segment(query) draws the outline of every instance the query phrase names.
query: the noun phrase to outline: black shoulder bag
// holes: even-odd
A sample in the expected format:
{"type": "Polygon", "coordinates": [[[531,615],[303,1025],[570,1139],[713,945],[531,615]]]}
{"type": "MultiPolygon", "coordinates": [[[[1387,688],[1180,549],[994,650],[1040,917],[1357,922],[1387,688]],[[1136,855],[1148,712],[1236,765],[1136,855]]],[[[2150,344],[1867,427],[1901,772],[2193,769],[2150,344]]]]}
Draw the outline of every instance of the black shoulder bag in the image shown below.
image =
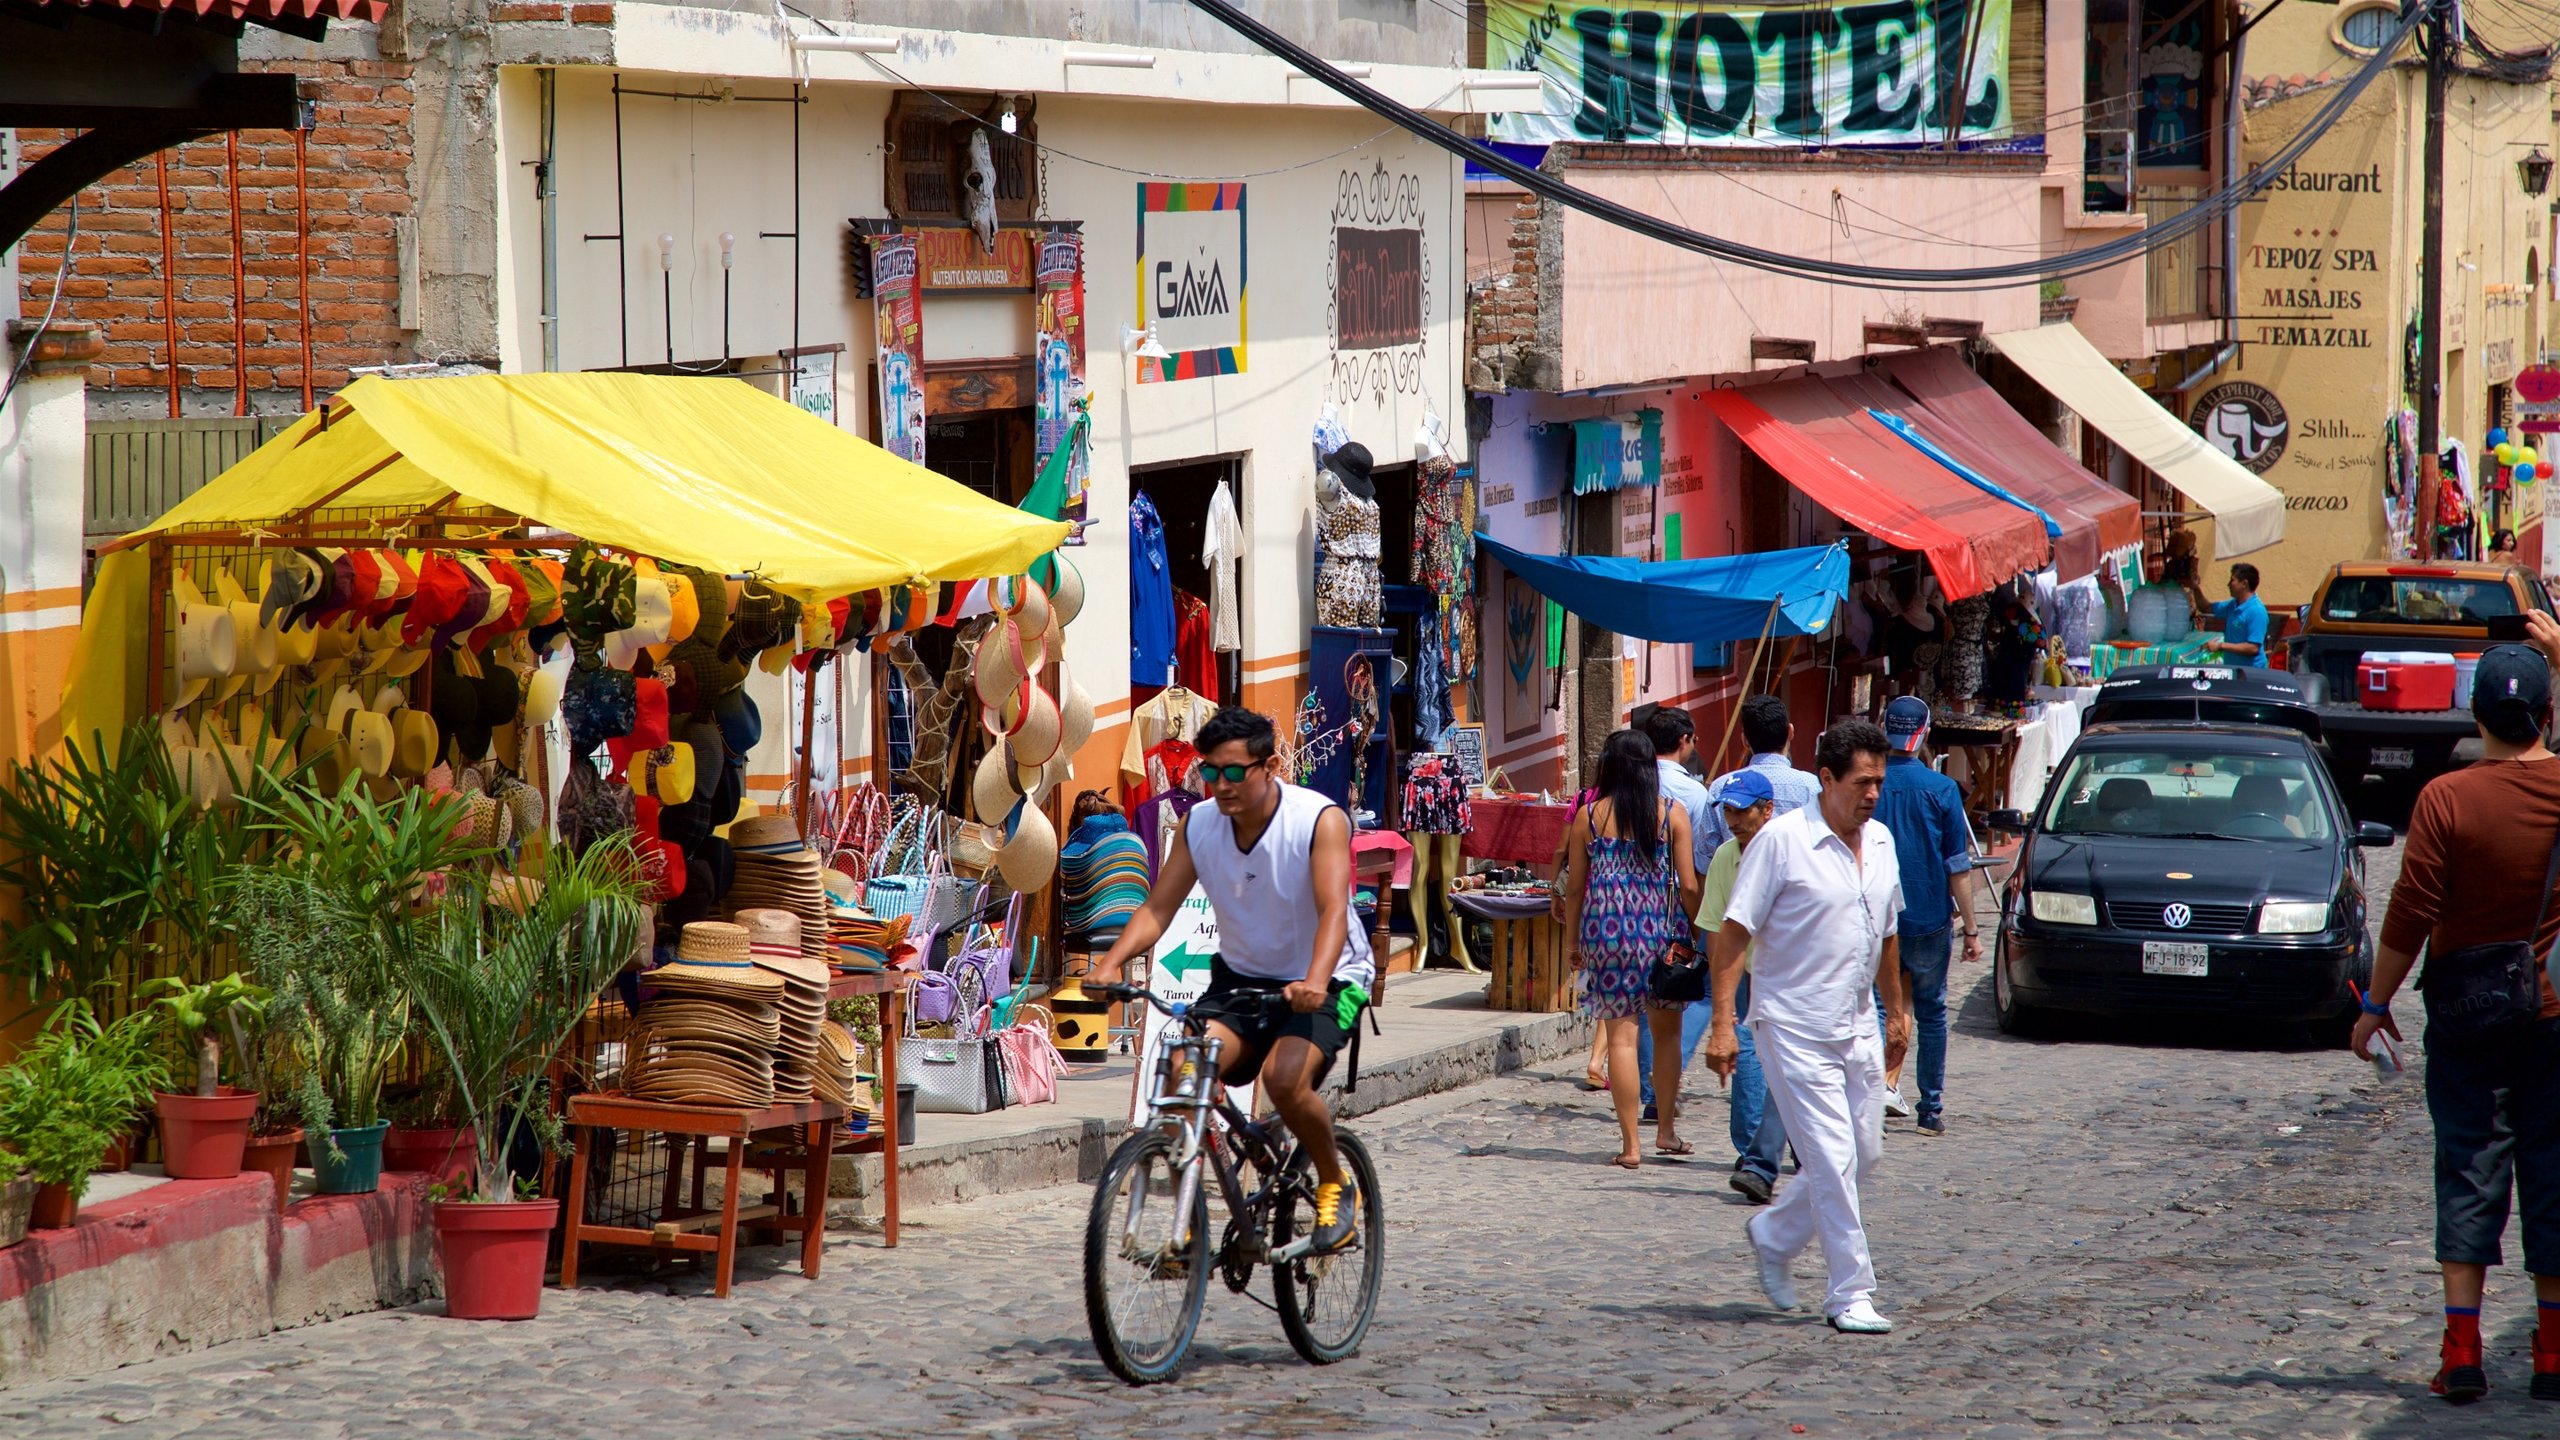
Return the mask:
{"type": "MultiPolygon", "coordinates": [[[[1693,1003],[1707,998],[1709,991],[1709,957],[1698,950],[1689,938],[1693,928],[1692,917],[1680,915],[1679,935],[1648,966],[1647,991],[1650,999],[1664,1005],[1693,1003]]],[[[1667,814],[1658,823],[1658,851],[1668,862],[1675,915],[1680,912],[1676,861],[1668,855],[1667,814]]]]}
{"type": "Polygon", "coordinates": [[[2424,1000],[2430,1036],[2439,1034],[2454,1040],[2492,1038],[2518,1030],[2537,1019],[2541,1008],[2543,962],[2535,946],[2555,882],[2560,882],[2560,832],[2555,834],[2534,923],[2522,939],[2469,946],[2439,955],[2430,954],[2416,984],[2424,1000]]]}

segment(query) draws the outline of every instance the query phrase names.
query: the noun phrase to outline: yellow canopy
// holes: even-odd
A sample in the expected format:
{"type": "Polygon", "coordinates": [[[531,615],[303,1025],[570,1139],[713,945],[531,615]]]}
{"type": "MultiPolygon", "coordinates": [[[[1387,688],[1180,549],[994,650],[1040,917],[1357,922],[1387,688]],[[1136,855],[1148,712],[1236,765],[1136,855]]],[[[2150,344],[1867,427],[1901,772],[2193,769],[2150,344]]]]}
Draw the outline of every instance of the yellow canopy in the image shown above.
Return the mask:
{"type": "MultiPolygon", "coordinates": [[[[258,527],[310,509],[420,510],[454,498],[630,552],[725,573],[751,570],[809,599],[922,580],[961,580],[1022,573],[1069,534],[1067,524],[1037,518],[971,491],[736,379],[594,373],[547,373],[405,380],[364,377],[163,515],[145,534],[202,526],[258,527]]],[[[141,709],[147,571],[131,553],[108,557],[93,588],[65,695],[64,733],[116,732],[141,709]]]]}

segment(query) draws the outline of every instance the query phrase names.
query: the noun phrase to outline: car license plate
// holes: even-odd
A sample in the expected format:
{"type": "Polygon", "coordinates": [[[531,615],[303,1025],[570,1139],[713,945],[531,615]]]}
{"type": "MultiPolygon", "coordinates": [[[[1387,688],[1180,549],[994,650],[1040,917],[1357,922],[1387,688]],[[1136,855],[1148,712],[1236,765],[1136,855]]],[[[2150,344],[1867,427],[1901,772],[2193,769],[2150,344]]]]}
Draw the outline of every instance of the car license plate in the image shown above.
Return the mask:
{"type": "Polygon", "coordinates": [[[2175,942],[2145,942],[2143,948],[2142,973],[2201,977],[2207,974],[2209,946],[2203,943],[2175,942]]]}
{"type": "Polygon", "coordinates": [[[2371,764],[2376,768],[2407,769],[2414,765],[2413,749],[2393,747],[2377,747],[2371,751],[2371,764]]]}

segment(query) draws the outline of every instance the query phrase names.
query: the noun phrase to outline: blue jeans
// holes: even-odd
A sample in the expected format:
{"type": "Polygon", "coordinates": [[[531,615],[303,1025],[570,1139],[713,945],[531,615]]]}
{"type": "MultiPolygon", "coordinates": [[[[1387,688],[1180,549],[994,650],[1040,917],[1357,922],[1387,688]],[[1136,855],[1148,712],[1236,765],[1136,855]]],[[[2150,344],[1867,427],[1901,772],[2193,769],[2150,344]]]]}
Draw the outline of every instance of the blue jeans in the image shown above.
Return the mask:
{"type": "MultiPolygon", "coordinates": [[[[1918,1121],[1925,1122],[1942,1116],[1948,1030],[1946,989],[1954,932],[1951,925],[1925,934],[1900,933],[1900,962],[1913,1009],[1917,1091],[1913,1107],[1918,1121]]],[[[1886,1015],[1880,995],[1878,1005],[1880,1027],[1886,1015]]]]}
{"type": "Polygon", "coordinates": [[[1733,1138],[1739,1167],[1775,1182],[1789,1142],[1780,1110],[1767,1103],[1767,1084],[1748,1023],[1751,979],[1746,972],[1737,991],[1737,1031],[1739,1054],[1731,1085],[1731,1117],[1733,1138]]]}

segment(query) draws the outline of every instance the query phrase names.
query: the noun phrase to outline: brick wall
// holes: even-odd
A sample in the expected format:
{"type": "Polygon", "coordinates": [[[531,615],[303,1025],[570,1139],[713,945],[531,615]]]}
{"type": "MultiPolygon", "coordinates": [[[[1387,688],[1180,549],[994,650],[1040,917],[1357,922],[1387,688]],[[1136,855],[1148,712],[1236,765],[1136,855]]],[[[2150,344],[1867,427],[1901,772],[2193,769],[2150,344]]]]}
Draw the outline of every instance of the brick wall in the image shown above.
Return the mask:
{"type": "MultiPolygon", "coordinates": [[[[176,362],[187,413],[231,413],[234,389],[244,382],[259,413],[296,410],[304,377],[294,139],[289,131],[243,131],[239,136],[243,344],[235,354],[231,222],[225,143],[219,136],[167,151],[175,284],[176,362]]],[[[244,68],[293,71],[318,109],[307,146],[312,384],[322,394],[347,384],[349,368],[413,360],[414,334],[401,329],[399,227],[413,209],[409,183],[412,95],[409,63],[350,59],[244,62],[244,68]]],[[[157,169],[149,158],[81,192],[77,249],[59,314],[103,326],[107,350],[90,374],[93,413],[164,415],[168,358],[157,169]]],[[[25,239],[19,267],[22,314],[40,318],[51,298],[70,212],[66,205],[25,239]]],[[[21,131],[29,162],[65,139],[62,131],[21,131]]]]}
{"type": "Polygon", "coordinates": [[[1497,235],[1496,244],[1507,242],[1507,261],[1499,257],[1470,285],[1470,346],[1467,384],[1472,390],[1554,389],[1559,377],[1555,363],[1561,317],[1550,312],[1555,301],[1552,271],[1545,266],[1556,239],[1544,201],[1524,192],[1511,208],[1507,235],[1497,235]]]}

